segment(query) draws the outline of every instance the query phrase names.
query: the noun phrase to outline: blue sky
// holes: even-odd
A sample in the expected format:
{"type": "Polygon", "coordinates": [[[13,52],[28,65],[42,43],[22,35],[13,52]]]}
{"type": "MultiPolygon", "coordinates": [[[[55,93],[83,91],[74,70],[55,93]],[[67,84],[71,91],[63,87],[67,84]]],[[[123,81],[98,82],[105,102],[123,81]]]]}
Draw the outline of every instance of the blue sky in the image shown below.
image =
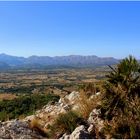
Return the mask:
{"type": "Polygon", "coordinates": [[[140,59],[140,2],[108,2],[97,2],[93,1],[85,2],[78,2],[74,1],[68,2],[52,2],[44,1],[40,2],[35,1],[14,2],[2,2],[1,0],[0,5],[0,53],[6,53],[11,55],[22,56],[38,55],[42,56],[45,55],[49,56],[74,55],[96,55],[102,57],[108,56],[112,56],[118,58],[122,58],[127,56],[131,54],[140,59]]]}

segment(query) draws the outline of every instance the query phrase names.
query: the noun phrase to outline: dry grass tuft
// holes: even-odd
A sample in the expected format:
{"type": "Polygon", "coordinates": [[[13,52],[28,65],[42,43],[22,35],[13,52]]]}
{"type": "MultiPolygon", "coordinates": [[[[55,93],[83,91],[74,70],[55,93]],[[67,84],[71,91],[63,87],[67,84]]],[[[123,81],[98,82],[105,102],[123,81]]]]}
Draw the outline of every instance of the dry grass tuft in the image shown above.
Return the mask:
{"type": "Polygon", "coordinates": [[[80,109],[79,108],[79,112],[83,117],[83,118],[87,119],[89,116],[89,115],[94,108],[96,108],[100,100],[100,97],[95,95],[96,96],[92,95],[95,97],[91,98],[90,99],[91,95],[90,97],[86,94],[86,92],[82,90],[80,91],[80,95],[78,99],[77,100],[78,104],[80,109]]]}
{"type": "Polygon", "coordinates": [[[39,118],[38,117],[34,117],[31,121],[30,124],[30,128],[39,132],[42,136],[47,137],[48,137],[48,135],[46,129],[45,130],[43,123],[42,125],[42,120],[39,118]]]}

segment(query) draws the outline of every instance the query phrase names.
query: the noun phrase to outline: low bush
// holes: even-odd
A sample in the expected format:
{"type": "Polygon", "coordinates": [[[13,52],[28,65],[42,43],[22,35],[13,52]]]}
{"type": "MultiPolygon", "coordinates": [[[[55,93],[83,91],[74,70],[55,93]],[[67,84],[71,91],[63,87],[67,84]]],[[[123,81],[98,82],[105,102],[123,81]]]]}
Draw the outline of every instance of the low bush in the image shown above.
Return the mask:
{"type": "Polygon", "coordinates": [[[0,101],[0,120],[3,121],[10,119],[20,118],[20,116],[25,116],[33,114],[35,111],[41,108],[45,105],[50,101],[54,101],[54,102],[59,100],[59,96],[58,96],[51,94],[45,95],[37,94],[39,95],[22,96],[13,100],[6,100],[0,101]]]}
{"type": "Polygon", "coordinates": [[[62,134],[67,133],[69,134],[73,132],[73,131],[78,125],[78,123],[82,122],[84,120],[80,115],[73,111],[70,111],[64,114],[60,114],[57,118],[52,126],[49,126],[50,131],[49,132],[50,137],[53,138],[57,138],[61,137],[62,134]]]}

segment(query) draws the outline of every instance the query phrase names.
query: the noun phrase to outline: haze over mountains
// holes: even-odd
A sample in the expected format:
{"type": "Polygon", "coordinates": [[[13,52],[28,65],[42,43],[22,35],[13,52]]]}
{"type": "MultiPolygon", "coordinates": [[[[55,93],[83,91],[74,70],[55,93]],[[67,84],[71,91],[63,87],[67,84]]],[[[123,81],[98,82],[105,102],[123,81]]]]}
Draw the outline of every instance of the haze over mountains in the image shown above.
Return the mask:
{"type": "Polygon", "coordinates": [[[21,57],[13,56],[2,53],[1,55],[0,53],[0,69],[17,68],[31,68],[54,67],[92,67],[97,66],[110,65],[118,63],[119,60],[112,57],[99,57],[94,55],[88,56],[75,55],[63,56],[57,56],[53,57],[45,56],[31,56],[27,58],[23,57],[21,57]]]}

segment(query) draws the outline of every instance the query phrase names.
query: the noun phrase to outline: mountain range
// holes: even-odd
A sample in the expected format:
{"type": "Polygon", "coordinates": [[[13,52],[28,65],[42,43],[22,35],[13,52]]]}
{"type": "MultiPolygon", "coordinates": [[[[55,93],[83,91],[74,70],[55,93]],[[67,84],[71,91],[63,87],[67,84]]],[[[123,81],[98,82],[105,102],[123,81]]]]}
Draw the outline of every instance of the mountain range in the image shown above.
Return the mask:
{"type": "Polygon", "coordinates": [[[27,58],[23,57],[21,57],[13,56],[2,53],[1,55],[0,53],[0,69],[18,68],[35,68],[60,67],[92,67],[99,66],[110,65],[118,63],[119,60],[112,57],[99,57],[94,55],[86,56],[77,55],[61,56],[50,57],[48,56],[36,56],[34,55],[27,58]]]}

